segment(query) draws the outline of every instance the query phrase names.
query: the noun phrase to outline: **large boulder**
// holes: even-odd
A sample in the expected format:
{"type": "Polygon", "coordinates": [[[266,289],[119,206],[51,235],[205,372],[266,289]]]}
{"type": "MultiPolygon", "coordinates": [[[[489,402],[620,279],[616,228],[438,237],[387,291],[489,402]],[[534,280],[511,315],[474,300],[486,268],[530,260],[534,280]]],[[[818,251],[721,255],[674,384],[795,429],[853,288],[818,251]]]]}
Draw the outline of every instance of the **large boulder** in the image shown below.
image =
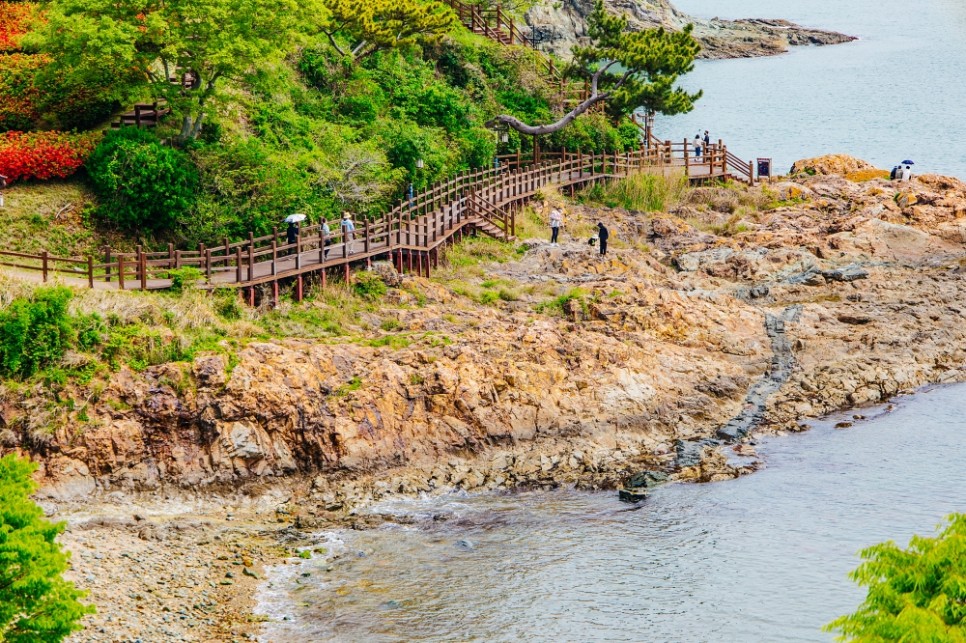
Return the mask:
{"type": "Polygon", "coordinates": [[[796,161],[791,167],[790,174],[795,175],[801,174],[814,175],[839,175],[844,176],[862,172],[883,171],[866,161],[846,155],[834,154],[796,161]]]}

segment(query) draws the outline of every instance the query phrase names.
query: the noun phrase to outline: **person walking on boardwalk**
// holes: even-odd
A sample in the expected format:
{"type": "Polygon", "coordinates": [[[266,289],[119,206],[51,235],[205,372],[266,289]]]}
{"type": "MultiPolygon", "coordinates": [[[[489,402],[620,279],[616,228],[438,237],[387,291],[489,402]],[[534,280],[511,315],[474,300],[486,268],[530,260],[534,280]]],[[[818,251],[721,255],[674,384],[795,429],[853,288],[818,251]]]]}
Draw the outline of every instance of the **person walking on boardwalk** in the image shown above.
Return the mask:
{"type": "Polygon", "coordinates": [[[703,138],[704,146],[704,150],[706,154],[710,147],[711,141],[710,135],[708,130],[705,130],[703,138]]]}
{"type": "Polygon", "coordinates": [[[321,231],[323,239],[324,249],[323,260],[327,259],[327,257],[331,243],[331,230],[327,220],[323,218],[321,224],[321,231]]]}
{"type": "Polygon", "coordinates": [[[702,141],[700,135],[696,134],[694,138],[693,146],[694,148],[694,154],[696,158],[700,158],[702,155],[702,141]]]}
{"type": "Polygon", "coordinates": [[[352,220],[351,215],[348,211],[344,211],[341,224],[341,228],[343,235],[343,240],[346,245],[346,254],[352,254],[352,244],[354,237],[355,226],[352,220]]]}
{"type": "Polygon", "coordinates": [[[551,244],[557,244],[558,242],[559,231],[563,224],[563,218],[562,213],[558,208],[553,208],[550,213],[550,217],[549,222],[551,230],[551,244]]]}
{"type": "Polygon", "coordinates": [[[608,238],[609,238],[609,232],[603,223],[599,221],[597,225],[598,229],[599,252],[600,256],[606,255],[608,238]]]}
{"type": "MultiPolygon", "coordinates": [[[[295,245],[298,239],[300,229],[298,222],[289,222],[286,234],[286,239],[289,246],[295,245]]],[[[292,254],[297,251],[290,248],[286,254],[292,254]]]]}

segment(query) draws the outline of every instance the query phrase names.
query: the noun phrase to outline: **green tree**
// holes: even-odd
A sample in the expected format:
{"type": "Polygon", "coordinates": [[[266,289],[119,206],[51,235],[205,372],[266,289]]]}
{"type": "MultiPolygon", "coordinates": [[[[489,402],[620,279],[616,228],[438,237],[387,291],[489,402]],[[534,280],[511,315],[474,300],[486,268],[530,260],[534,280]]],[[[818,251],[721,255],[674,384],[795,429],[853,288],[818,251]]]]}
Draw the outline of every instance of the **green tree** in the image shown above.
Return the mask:
{"type": "Polygon", "coordinates": [[[55,538],[63,531],[63,523],[54,524],[45,519],[42,511],[30,498],[36,487],[30,476],[37,466],[12,454],[0,459],[0,640],[9,643],[49,643],[63,640],[69,634],[80,629],[79,621],[81,617],[94,611],[93,607],[81,603],[84,593],[61,577],[68,566],[68,555],[62,552],[55,538]]]}
{"type": "Polygon", "coordinates": [[[190,211],[196,200],[198,180],[197,170],[185,152],[162,144],[153,133],[135,128],[122,128],[108,133],[87,161],[86,168],[95,192],[102,200],[95,214],[123,230],[135,233],[170,230],[190,211]]]}
{"type": "Polygon", "coordinates": [[[826,631],[840,631],[839,640],[868,643],[894,641],[914,643],[966,643],[966,514],[953,514],[948,519],[948,525],[934,538],[914,536],[906,550],[891,541],[872,546],[860,552],[864,562],[849,575],[857,583],[868,588],[867,597],[855,613],[840,617],[825,627],[826,631]]]}
{"type": "Polygon", "coordinates": [[[123,102],[143,97],[146,84],[154,98],[163,98],[183,116],[181,138],[194,138],[198,136],[210,102],[225,79],[237,79],[259,62],[281,58],[304,33],[317,32],[328,13],[322,0],[88,0],[52,0],[47,10],[48,24],[39,37],[41,48],[52,55],[51,73],[68,74],[70,78],[98,87],[112,87],[112,97],[123,102]]]}
{"type": "Polygon", "coordinates": [[[666,31],[662,28],[628,32],[627,18],[607,12],[601,0],[596,0],[595,6],[587,21],[590,43],[585,46],[579,45],[572,48],[573,60],[567,71],[568,76],[587,80],[591,91],[584,100],[554,123],[530,125],[513,116],[505,114],[496,117],[490,124],[502,123],[524,134],[541,135],[559,131],[596,104],[606,100],[612,115],[625,115],[638,108],[665,114],[685,113],[692,109],[701,92],[689,93],[675,85],[679,76],[691,71],[700,46],[691,34],[691,24],[679,32],[666,31]]]}
{"type": "Polygon", "coordinates": [[[449,7],[433,0],[368,0],[364,3],[357,0],[326,0],[326,5],[331,14],[322,31],[334,49],[342,56],[357,62],[381,50],[396,48],[412,43],[421,38],[437,38],[451,28],[455,22],[455,16],[449,7]]]}

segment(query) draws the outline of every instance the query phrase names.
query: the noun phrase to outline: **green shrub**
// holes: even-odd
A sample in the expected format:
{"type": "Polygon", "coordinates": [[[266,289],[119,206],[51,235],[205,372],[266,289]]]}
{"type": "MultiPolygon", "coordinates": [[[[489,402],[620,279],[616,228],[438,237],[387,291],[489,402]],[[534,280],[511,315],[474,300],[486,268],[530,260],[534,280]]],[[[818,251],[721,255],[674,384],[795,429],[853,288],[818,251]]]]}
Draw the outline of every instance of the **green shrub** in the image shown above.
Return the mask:
{"type": "Polygon", "coordinates": [[[163,145],[151,132],[131,127],[111,131],[104,138],[87,162],[87,169],[93,189],[102,201],[95,212],[96,218],[112,224],[122,230],[135,233],[169,231],[190,212],[197,195],[198,174],[189,157],[184,152],[163,145]]]}
{"type": "Polygon", "coordinates": [[[192,266],[188,266],[182,268],[170,270],[168,274],[172,281],[172,289],[174,292],[181,293],[192,288],[204,275],[201,270],[192,266]]]}
{"type": "MultiPolygon", "coordinates": [[[[43,287],[36,290],[30,298],[15,299],[6,309],[0,312],[0,375],[26,377],[59,360],[74,341],[76,331],[67,313],[67,306],[72,294],[69,289],[62,287],[43,287]]],[[[91,341],[91,335],[85,331],[85,342],[91,341]]]]}
{"type": "Polygon", "coordinates": [[[387,292],[387,287],[385,283],[377,274],[370,272],[360,272],[355,275],[353,285],[353,292],[358,296],[369,301],[373,301],[382,298],[387,292]]]}
{"type": "Polygon", "coordinates": [[[94,608],[78,602],[85,595],[72,584],[64,580],[61,574],[68,569],[68,556],[62,552],[56,538],[64,529],[64,523],[53,524],[44,518],[42,509],[29,499],[36,487],[30,476],[37,466],[12,454],[0,459],[0,634],[1,639],[12,643],[56,643],[80,629],[79,621],[85,614],[94,613],[94,608]]]}

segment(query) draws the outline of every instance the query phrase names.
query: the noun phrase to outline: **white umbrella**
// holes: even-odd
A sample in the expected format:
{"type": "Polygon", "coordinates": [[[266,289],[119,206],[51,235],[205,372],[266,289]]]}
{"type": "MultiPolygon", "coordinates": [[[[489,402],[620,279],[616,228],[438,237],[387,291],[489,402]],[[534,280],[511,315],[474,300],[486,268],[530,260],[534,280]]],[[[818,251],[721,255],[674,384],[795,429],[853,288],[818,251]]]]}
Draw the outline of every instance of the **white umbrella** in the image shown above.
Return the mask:
{"type": "Polygon", "coordinates": [[[306,215],[301,213],[297,213],[288,216],[284,221],[287,223],[295,223],[300,222],[306,219],[306,215]]]}

